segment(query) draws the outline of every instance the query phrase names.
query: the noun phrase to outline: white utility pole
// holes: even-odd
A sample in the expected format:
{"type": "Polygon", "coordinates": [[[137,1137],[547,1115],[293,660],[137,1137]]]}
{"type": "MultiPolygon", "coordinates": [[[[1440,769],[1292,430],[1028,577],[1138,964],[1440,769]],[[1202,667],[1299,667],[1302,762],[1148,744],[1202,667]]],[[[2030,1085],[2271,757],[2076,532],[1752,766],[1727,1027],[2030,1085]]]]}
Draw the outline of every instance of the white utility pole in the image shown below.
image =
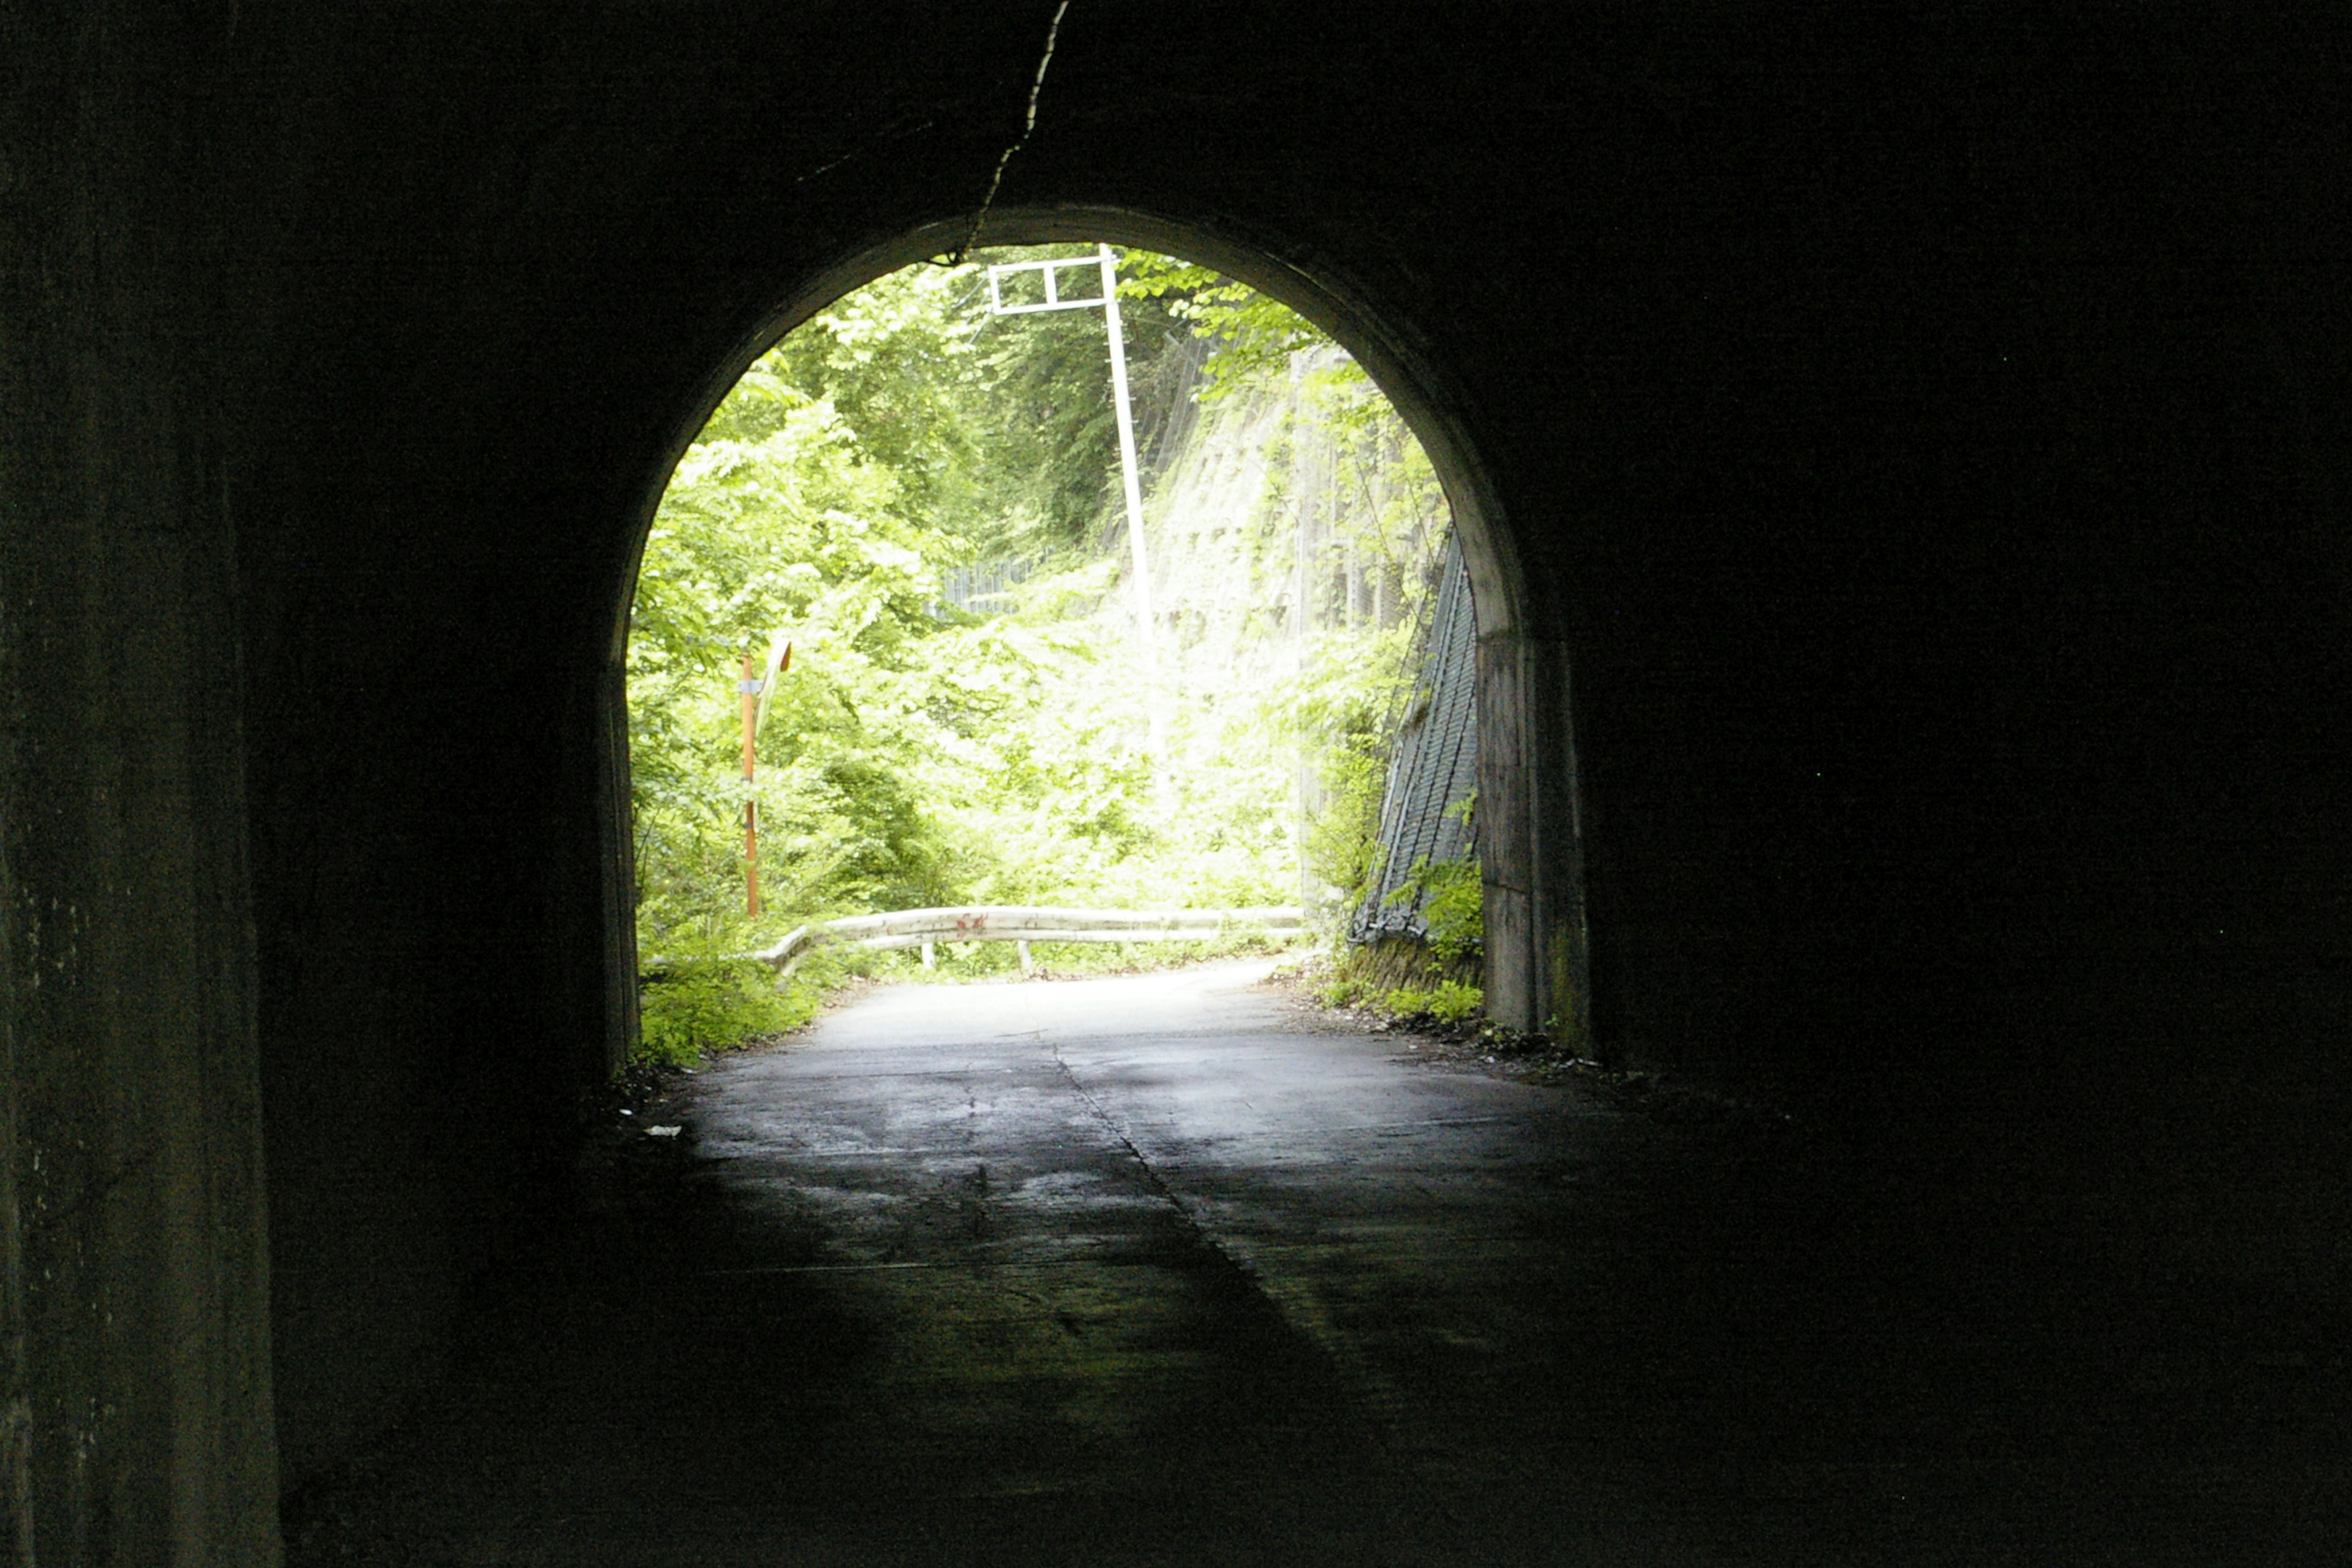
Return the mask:
{"type": "Polygon", "coordinates": [[[1123,496],[1129,537],[1138,619],[1139,643],[1149,656],[1156,642],[1139,473],[1124,352],[1123,328],[1117,300],[1117,258],[1108,245],[1101,244],[1096,256],[992,265],[988,270],[990,312],[1003,315],[1100,307],[1104,308],[1122,468],[1123,496]],[[1036,303],[1007,303],[1003,297],[1003,278],[1025,271],[1041,274],[1044,299],[1036,303]],[[1087,267],[1099,268],[1100,294],[1072,299],[1061,296],[1058,275],[1065,269],[1087,267]]]}
{"type": "Polygon", "coordinates": [[[1108,244],[1099,244],[1097,256],[992,265],[987,268],[990,312],[1002,315],[1101,307],[1105,313],[1122,471],[1123,495],[1130,547],[1139,649],[1152,689],[1149,710],[1151,749],[1155,759],[1164,752],[1164,724],[1158,689],[1157,638],[1120,313],[1117,301],[1117,259],[1108,244]],[[1002,291],[1002,278],[1024,271],[1041,273],[1044,299],[1037,303],[1006,303],[1002,291]],[[1062,297],[1057,278],[1064,268],[1098,268],[1100,295],[1069,300],[1062,297]]]}
{"type": "Polygon", "coordinates": [[[1123,494],[1132,554],[1142,647],[1149,659],[1157,647],[1143,525],[1143,515],[1126,366],[1121,316],[1117,301],[1116,259],[1108,244],[1099,246],[1098,253],[1122,469],[1123,494]]]}

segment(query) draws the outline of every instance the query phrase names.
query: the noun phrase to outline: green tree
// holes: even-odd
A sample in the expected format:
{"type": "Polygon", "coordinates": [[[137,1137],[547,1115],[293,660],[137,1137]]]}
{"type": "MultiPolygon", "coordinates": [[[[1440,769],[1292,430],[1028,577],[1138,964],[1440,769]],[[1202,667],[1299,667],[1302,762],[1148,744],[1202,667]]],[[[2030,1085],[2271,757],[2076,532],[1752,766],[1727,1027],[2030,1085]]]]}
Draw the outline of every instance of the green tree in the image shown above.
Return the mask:
{"type": "MultiPolygon", "coordinates": [[[[1155,301],[1215,346],[1205,365],[1205,396],[1216,397],[1257,377],[1286,372],[1294,353],[1328,344],[1328,338],[1306,319],[1275,299],[1205,268],[1171,257],[1139,251],[1129,253],[1122,269],[1121,297],[1141,301],[1155,301]]],[[[1349,359],[1340,374],[1360,379],[1361,374],[1349,359]]]]}
{"type": "MultiPolygon", "coordinates": [[[[1173,743],[1155,761],[1146,742],[1167,669],[1139,661],[1116,590],[1124,553],[1106,548],[1118,471],[1102,318],[1093,310],[991,318],[982,309],[982,257],[967,268],[910,268],[837,302],[760,359],[721,405],[677,468],[647,541],[634,613],[629,670],[641,946],[672,963],[646,994],[647,1049],[675,1056],[805,1011],[811,993],[773,1005],[755,976],[722,961],[808,918],[959,901],[1228,905],[1287,901],[1308,847],[1344,886],[1377,803],[1379,727],[1412,647],[1410,607],[1364,623],[1326,610],[1273,686],[1204,679],[1174,693],[1173,743]],[[795,648],[757,742],[764,919],[748,923],[740,911],[740,658],[781,633],[795,648]],[[944,578],[979,561],[1011,558],[1030,568],[1008,603],[982,616],[945,604],[944,578]],[[1301,745],[1328,779],[1326,828],[1303,846],[1295,805],[1301,745]]],[[[1210,388],[1280,402],[1323,443],[1325,483],[1342,515],[1318,550],[1392,565],[1398,608],[1434,538],[1438,503],[1425,461],[1360,372],[1289,313],[1225,282],[1130,256],[1142,292],[1127,310],[1145,424],[1174,417],[1195,387],[1205,342],[1210,388]]],[[[1289,563],[1297,489],[1276,461],[1266,490],[1233,519],[1251,560],[1289,563]]],[[[1214,587],[1251,602],[1278,589],[1289,566],[1270,564],[1214,587]]],[[[1235,668],[1265,665],[1268,632],[1244,628],[1230,649],[1235,668]]]]}

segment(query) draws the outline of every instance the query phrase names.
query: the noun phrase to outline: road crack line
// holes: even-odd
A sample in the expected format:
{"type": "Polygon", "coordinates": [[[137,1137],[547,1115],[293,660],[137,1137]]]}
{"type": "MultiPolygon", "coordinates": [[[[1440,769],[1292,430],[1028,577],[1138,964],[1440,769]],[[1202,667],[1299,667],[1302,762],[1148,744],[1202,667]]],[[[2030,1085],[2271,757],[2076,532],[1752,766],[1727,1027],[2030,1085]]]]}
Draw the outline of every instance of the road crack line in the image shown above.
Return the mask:
{"type": "Polygon", "coordinates": [[[1055,1064],[1071,1089],[1140,1170],[1149,1189],[1173,1210],[1200,1247],[1244,1281],[1291,1333],[1320,1355],[1358,1409],[1373,1448],[1391,1452],[1403,1426],[1409,1402],[1403,1391],[1370,1363],[1352,1340],[1334,1324],[1309,1288],[1276,1279],[1236,1245],[1211,1230],[1195,1210],[1166,1181],[1122,1125],[1083,1083],[1062,1055],[1057,1043],[1049,1045],[1055,1064]]]}

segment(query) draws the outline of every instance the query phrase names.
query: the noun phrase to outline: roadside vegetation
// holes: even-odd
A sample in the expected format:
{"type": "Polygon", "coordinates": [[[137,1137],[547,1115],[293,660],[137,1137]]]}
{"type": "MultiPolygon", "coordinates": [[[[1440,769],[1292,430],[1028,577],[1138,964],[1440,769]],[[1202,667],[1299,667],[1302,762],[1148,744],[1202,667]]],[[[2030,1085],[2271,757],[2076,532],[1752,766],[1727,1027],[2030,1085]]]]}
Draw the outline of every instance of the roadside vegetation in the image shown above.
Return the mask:
{"type": "MultiPolygon", "coordinates": [[[[1066,247],[910,268],[845,297],[761,357],[716,411],[677,469],[646,544],[633,614],[628,671],[645,1058],[667,1063],[803,1022],[845,976],[921,973],[912,953],[822,952],[780,991],[763,966],[737,958],[809,920],[967,902],[1201,908],[1307,903],[1328,931],[1366,886],[1386,749],[1449,520],[1426,458],[1360,368],[1298,316],[1253,290],[1167,258],[1123,255],[1121,300],[1144,480],[1154,616],[1150,637],[1138,626],[1101,310],[990,315],[985,265],[1080,251],[1066,247]],[[791,661],[766,696],[756,744],[761,910],[746,912],[739,679],[747,652],[764,659],[789,642],[791,661]]],[[[1132,967],[1183,948],[1038,944],[1036,962],[1060,974],[1132,967]]],[[[936,977],[972,977],[1016,967],[1009,943],[939,948],[936,977]]]]}

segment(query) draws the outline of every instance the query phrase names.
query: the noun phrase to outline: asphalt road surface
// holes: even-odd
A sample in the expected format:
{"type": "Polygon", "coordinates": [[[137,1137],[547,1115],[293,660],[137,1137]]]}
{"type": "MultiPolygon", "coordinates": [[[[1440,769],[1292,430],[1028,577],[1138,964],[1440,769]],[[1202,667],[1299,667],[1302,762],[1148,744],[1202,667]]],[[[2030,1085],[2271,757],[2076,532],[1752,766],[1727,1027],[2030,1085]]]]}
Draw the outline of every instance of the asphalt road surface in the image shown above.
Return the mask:
{"type": "Polygon", "coordinates": [[[547,1232],[542,1257],[484,1305],[447,1392],[368,1467],[296,1509],[296,1559],[511,1564],[1510,1564],[2212,1563],[2324,1561],[2347,1534],[2340,1363],[2317,1362],[2194,1289],[2119,1295],[2116,1259],[2049,1212],[2024,1218],[1912,1169],[1901,1181],[1754,1121],[1637,1115],[1407,1037],[1325,1029],[1246,963],[1094,982],[882,989],[780,1047],[726,1060],[624,1125],[619,1193],[547,1232]]]}

